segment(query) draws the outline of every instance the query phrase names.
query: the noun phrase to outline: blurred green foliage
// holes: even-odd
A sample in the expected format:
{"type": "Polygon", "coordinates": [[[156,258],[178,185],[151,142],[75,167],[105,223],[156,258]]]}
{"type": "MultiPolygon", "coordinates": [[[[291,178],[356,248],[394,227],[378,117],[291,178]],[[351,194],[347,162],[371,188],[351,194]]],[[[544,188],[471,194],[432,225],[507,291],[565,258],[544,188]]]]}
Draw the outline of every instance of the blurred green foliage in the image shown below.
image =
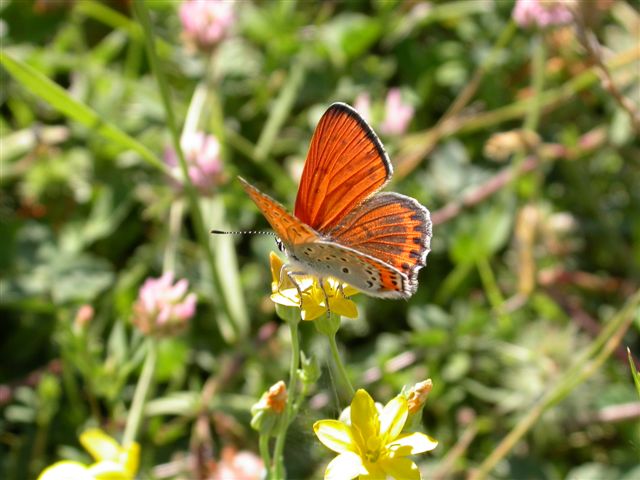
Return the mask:
{"type": "MultiPolygon", "coordinates": [[[[435,383],[425,411],[424,427],[441,445],[418,462],[426,477],[461,478],[488,457],[504,437],[592,343],[640,285],[640,144],[632,119],[600,77],[572,27],[543,32],[515,28],[509,18],[513,4],[506,1],[419,2],[382,0],[314,3],[287,1],[238,2],[233,30],[210,57],[186,49],[175,2],[148,2],[159,60],[168,77],[172,108],[180,128],[190,112],[199,111],[199,127],[221,140],[225,177],[213,196],[198,200],[205,229],[261,229],[267,225],[234,178],[239,173],[291,207],[299,173],[318,116],[334,101],[353,103],[363,92],[371,96],[373,129],[378,129],[389,89],[397,86],[416,111],[406,135],[381,135],[396,168],[392,189],[415,197],[435,214],[433,246],[416,295],[407,302],[357,297],[359,319],[344,321],[338,336],[352,381],[385,401],[409,384],[431,377],[435,383]],[[491,135],[524,128],[536,131],[540,142],[515,151],[501,164],[486,153],[491,135]],[[442,120],[457,97],[478,80],[467,107],[442,120]]],[[[199,294],[198,310],[186,334],[160,341],[153,393],[141,437],[143,478],[162,478],[156,466],[176,459],[198,446],[197,418],[210,419],[208,444],[216,458],[224,444],[257,451],[257,438],[249,426],[251,405],[288,371],[289,340],[271,305],[268,253],[276,248],[271,237],[212,238],[205,246],[185,198],[170,180],[161,157],[172,144],[161,96],[145,53],[144,32],[125,1],[7,1],[0,3],[2,52],[1,84],[0,313],[2,320],[0,379],[0,477],[28,479],[59,457],[83,458],[76,437],[86,427],[99,425],[115,435],[122,430],[144,356],[141,334],[131,327],[132,307],[144,278],[160,275],[168,265],[199,294]],[[75,319],[80,306],[90,303],[96,312],[86,325],[75,319]],[[216,394],[204,395],[211,381],[216,394]]],[[[639,478],[640,407],[622,344],[611,357],[544,414],[491,473],[494,478],[639,478]],[[632,415],[615,415],[625,405],[632,415]]],[[[286,439],[285,456],[290,478],[318,478],[329,458],[310,430],[314,419],[336,417],[341,409],[329,370],[327,345],[310,324],[301,324],[302,350],[321,362],[322,375],[286,439]]],[[[640,14],[632,2],[612,1],[589,28],[603,45],[603,58],[620,93],[640,111],[638,37],[640,14]]],[[[636,306],[624,340],[637,362],[640,355],[640,317],[636,306]]]]}

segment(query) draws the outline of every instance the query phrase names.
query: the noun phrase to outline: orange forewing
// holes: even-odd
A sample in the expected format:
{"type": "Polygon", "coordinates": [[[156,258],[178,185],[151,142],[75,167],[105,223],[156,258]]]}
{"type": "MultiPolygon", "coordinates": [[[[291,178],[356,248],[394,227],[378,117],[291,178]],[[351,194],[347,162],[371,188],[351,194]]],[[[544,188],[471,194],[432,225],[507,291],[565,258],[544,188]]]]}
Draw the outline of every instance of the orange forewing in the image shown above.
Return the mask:
{"type": "Polygon", "coordinates": [[[238,177],[244,189],[250,197],[259,208],[280,239],[287,245],[297,244],[311,242],[317,239],[317,233],[298,219],[290,214],[286,210],[281,204],[270,197],[264,194],[240,177],[238,177]]]}
{"type": "Polygon", "coordinates": [[[381,143],[373,131],[354,109],[342,103],[334,103],[323,115],[313,135],[301,179],[294,210],[295,216],[318,232],[323,233],[335,226],[344,216],[387,183],[392,174],[392,167],[381,143]]]}

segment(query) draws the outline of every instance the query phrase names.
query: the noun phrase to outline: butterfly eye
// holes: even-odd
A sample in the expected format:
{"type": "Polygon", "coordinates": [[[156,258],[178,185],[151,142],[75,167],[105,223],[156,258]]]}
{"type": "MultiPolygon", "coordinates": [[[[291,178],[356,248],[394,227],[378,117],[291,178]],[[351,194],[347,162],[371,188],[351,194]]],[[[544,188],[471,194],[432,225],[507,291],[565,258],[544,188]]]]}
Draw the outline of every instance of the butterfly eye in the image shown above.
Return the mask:
{"type": "Polygon", "coordinates": [[[284,244],[282,240],[278,237],[276,237],[275,240],[278,250],[279,250],[284,253],[286,253],[286,249],[284,244]]]}

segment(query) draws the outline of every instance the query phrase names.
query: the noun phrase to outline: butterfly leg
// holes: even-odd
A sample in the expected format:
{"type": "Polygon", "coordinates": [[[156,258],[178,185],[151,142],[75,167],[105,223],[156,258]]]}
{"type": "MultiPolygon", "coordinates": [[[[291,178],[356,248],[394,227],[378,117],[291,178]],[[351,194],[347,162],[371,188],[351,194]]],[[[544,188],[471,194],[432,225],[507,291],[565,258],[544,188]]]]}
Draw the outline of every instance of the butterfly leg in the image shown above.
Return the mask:
{"type": "Polygon", "coordinates": [[[327,310],[327,318],[329,318],[331,314],[329,299],[329,297],[324,287],[324,280],[321,276],[319,279],[318,277],[318,282],[321,288],[322,292],[324,296],[326,308],[327,310]]]}
{"type": "Polygon", "coordinates": [[[294,286],[296,288],[300,302],[299,308],[302,308],[302,291],[298,283],[295,279],[295,275],[299,275],[302,273],[293,272],[289,271],[286,264],[283,264],[280,271],[278,289],[279,290],[281,285],[283,285],[286,276],[294,286]]]}

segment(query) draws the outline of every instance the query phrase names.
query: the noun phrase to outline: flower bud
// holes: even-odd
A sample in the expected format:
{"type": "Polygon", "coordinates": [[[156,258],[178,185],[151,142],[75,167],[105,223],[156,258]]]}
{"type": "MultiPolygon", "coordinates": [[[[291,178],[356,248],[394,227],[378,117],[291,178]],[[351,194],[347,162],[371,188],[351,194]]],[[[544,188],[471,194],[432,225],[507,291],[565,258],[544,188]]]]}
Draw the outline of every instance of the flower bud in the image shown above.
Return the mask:
{"type": "Polygon", "coordinates": [[[284,411],[288,397],[286,385],[283,381],[279,381],[272,386],[263,394],[258,402],[251,407],[252,418],[251,423],[251,427],[263,434],[269,434],[275,423],[276,418],[284,411]]]}
{"type": "Polygon", "coordinates": [[[528,130],[514,130],[510,131],[493,134],[485,144],[483,153],[487,157],[495,161],[500,162],[507,160],[509,156],[514,154],[533,150],[540,145],[541,141],[540,137],[536,132],[528,130]]]}
{"type": "Polygon", "coordinates": [[[427,379],[427,380],[417,383],[409,389],[404,396],[407,398],[408,409],[410,414],[414,414],[423,408],[423,407],[432,388],[433,384],[431,379],[427,379]]]}
{"type": "Polygon", "coordinates": [[[74,321],[74,325],[75,329],[79,330],[84,329],[93,318],[94,316],[94,309],[90,304],[85,304],[80,307],[77,312],[74,321]]]}
{"type": "Polygon", "coordinates": [[[403,388],[401,395],[407,399],[408,417],[405,426],[405,431],[410,431],[414,429],[416,424],[420,420],[423,407],[432,388],[433,384],[431,379],[424,380],[426,381],[419,382],[408,388],[403,388]]]}

